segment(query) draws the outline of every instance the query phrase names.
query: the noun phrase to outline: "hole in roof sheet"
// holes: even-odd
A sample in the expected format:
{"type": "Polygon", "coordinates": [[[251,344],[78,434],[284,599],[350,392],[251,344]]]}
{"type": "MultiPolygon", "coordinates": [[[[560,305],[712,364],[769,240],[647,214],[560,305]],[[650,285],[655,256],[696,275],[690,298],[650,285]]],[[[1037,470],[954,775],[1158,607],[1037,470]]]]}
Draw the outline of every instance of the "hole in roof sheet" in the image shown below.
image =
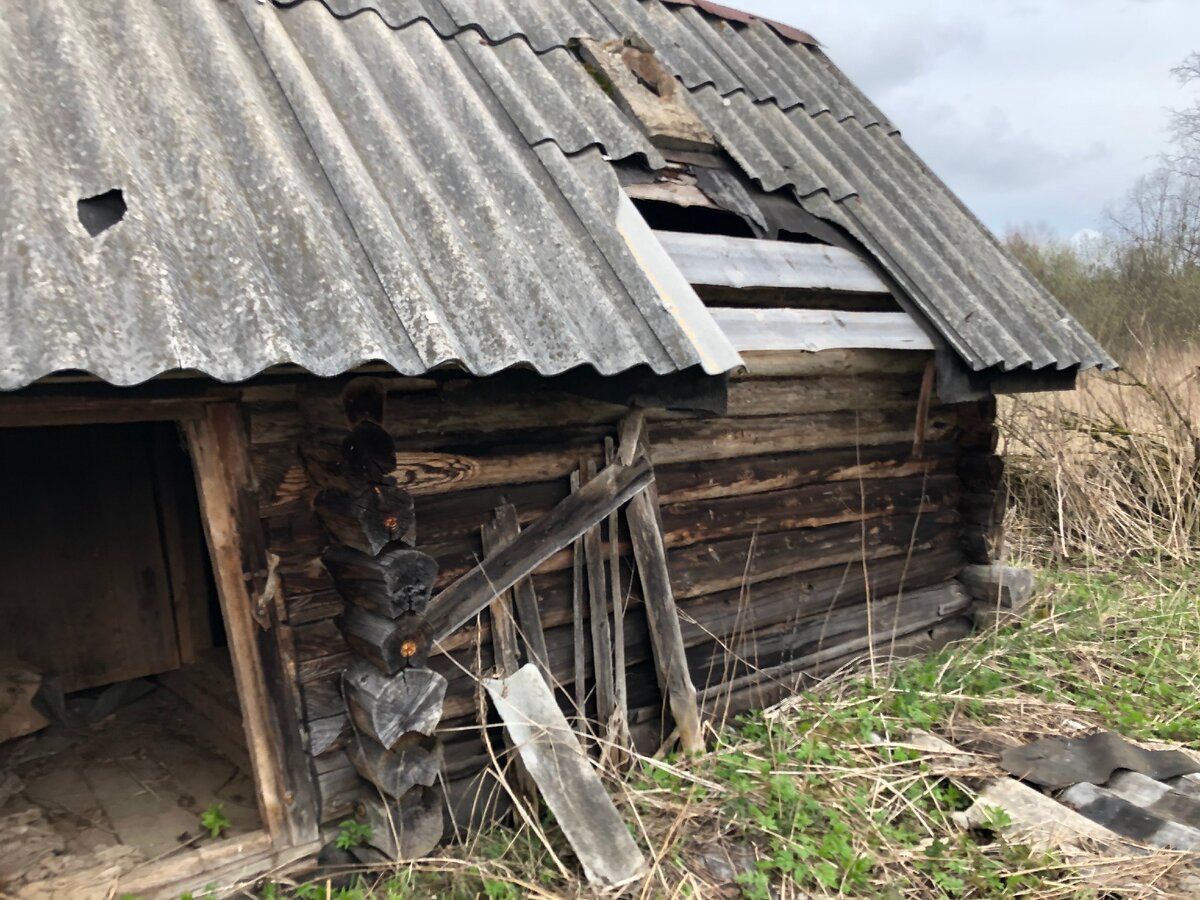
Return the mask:
{"type": "Polygon", "coordinates": [[[122,220],[127,210],[121,189],[113,189],[92,197],[80,199],[77,203],[79,220],[91,237],[95,237],[122,220]]]}

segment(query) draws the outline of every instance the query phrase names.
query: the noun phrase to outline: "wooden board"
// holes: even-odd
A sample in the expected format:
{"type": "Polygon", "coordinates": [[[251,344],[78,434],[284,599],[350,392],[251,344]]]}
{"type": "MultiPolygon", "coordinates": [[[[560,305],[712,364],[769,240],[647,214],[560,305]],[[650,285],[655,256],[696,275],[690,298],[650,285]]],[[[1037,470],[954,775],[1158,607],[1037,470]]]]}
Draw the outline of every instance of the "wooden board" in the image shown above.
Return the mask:
{"type": "Polygon", "coordinates": [[[170,575],[160,534],[153,476],[153,427],[141,425],[107,425],[0,431],[0,491],[4,538],[0,545],[0,654],[15,656],[61,679],[65,690],[72,691],[167,671],[180,666],[170,575]]]}
{"type": "Polygon", "coordinates": [[[657,231],[655,236],[691,284],[743,288],[767,287],[888,294],[890,289],[860,257],[846,249],[820,244],[740,238],[723,235],[657,231]]]}
{"type": "Polygon", "coordinates": [[[484,685],[503,721],[529,773],[541,789],[542,795],[593,883],[612,885],[627,883],[645,870],[645,860],[558,706],[553,694],[534,666],[528,664],[512,676],[502,679],[484,679],[484,685]]]}
{"type": "Polygon", "coordinates": [[[736,349],[749,352],[776,351],[786,352],[801,351],[813,352],[850,348],[928,351],[935,349],[932,340],[907,312],[860,312],[829,310],[778,309],[752,309],[718,307],[709,309],[714,319],[736,349]]]}

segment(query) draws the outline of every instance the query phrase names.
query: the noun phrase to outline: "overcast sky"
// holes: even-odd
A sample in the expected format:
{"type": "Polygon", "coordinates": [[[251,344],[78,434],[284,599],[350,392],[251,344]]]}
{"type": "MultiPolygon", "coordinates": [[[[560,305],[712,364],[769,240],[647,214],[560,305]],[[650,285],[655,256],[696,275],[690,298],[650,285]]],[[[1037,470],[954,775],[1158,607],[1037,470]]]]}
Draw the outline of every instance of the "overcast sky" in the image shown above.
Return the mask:
{"type": "Polygon", "coordinates": [[[1168,71],[1193,50],[1200,50],[1200,0],[821,0],[724,0],[731,5],[805,29],[821,41],[830,57],[870,96],[939,175],[998,233],[1026,223],[1049,223],[1064,237],[1101,225],[1104,208],[1120,198],[1139,175],[1151,170],[1167,145],[1167,108],[1185,106],[1200,90],[1180,87],[1168,71]]]}

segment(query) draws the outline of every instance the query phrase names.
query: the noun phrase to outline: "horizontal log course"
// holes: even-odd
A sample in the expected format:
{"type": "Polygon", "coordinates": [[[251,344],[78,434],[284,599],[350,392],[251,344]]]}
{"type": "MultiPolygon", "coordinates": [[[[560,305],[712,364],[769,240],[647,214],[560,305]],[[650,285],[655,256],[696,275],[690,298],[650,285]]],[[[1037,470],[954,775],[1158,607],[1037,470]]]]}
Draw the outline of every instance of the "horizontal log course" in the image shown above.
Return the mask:
{"type": "Polygon", "coordinates": [[[431,643],[429,626],[421,615],[405,615],[392,620],[350,605],[338,620],[337,624],[352,652],[369,661],[378,669],[389,676],[408,668],[423,666],[427,660],[431,643]]]}
{"type": "Polygon", "coordinates": [[[323,620],[293,627],[293,639],[296,660],[301,663],[345,653],[349,648],[344,637],[334,621],[330,620],[323,620]]]}
{"type": "Polygon", "coordinates": [[[345,607],[345,603],[340,595],[335,589],[331,588],[310,593],[290,593],[285,580],[284,585],[288,621],[294,626],[310,624],[334,618],[342,613],[345,607]]]}
{"type": "Polygon", "coordinates": [[[886,596],[905,591],[913,591],[948,582],[962,571],[965,561],[960,549],[953,544],[918,553],[902,553],[892,557],[853,562],[809,572],[801,572],[781,578],[690,599],[680,603],[681,625],[686,645],[693,646],[715,638],[723,639],[788,622],[819,616],[835,609],[864,602],[867,596],[886,596]]]}
{"type": "MultiPolygon", "coordinates": [[[[409,420],[397,420],[398,444],[394,477],[400,486],[416,495],[450,492],[466,489],[565,478],[579,466],[581,455],[600,464],[603,437],[611,435],[626,407],[603,403],[604,414],[557,418],[554,413],[559,407],[538,408],[521,399],[522,405],[503,404],[466,432],[454,431],[454,422],[430,422],[428,431],[411,430],[409,420]],[[485,424],[500,419],[503,425],[485,424]]],[[[724,417],[701,417],[655,410],[648,418],[667,424],[740,422],[763,449],[733,448],[713,454],[712,448],[701,448],[695,458],[721,458],[779,451],[885,443],[890,439],[876,433],[890,429],[892,443],[910,442],[919,380],[891,378],[864,382],[858,379],[758,380],[733,383],[730,388],[730,413],[724,417]],[[772,434],[771,423],[755,420],[814,418],[807,438],[799,443],[772,434]],[[854,416],[871,413],[856,424],[854,416]]],[[[286,508],[304,494],[306,473],[290,465],[280,473],[274,463],[271,483],[280,483],[274,494],[259,499],[265,506],[286,508]]],[[[343,430],[308,439],[306,454],[311,460],[313,441],[326,448],[322,457],[336,458],[343,430]]],[[[566,404],[577,409],[595,402],[571,396],[566,404]]],[[[945,407],[934,410],[935,424],[958,408],[945,407]]],[[[660,457],[655,447],[655,466],[678,460],[660,457]]],[[[269,446],[285,451],[288,446],[285,440],[269,446]]],[[[663,435],[656,429],[656,445],[663,443],[663,435]]],[[[936,427],[926,439],[935,440],[936,427]]]]}
{"type": "Polygon", "coordinates": [[[393,485],[374,484],[354,492],[331,488],[323,489],[315,498],[314,508],[321,523],[329,533],[334,544],[349,547],[373,557],[391,542],[400,541],[411,544],[415,538],[415,517],[412,497],[403,490],[393,485]]]}
{"type": "Polygon", "coordinates": [[[676,549],[669,553],[669,563],[676,596],[682,598],[713,593],[788,575],[846,563],[863,557],[878,558],[930,546],[935,540],[954,540],[959,520],[957,512],[944,511],[914,516],[904,516],[740,538],[676,549]]]}
{"type": "Polygon", "coordinates": [[[358,730],[390,750],[406,733],[432,734],[442,716],[442,703],[446,690],[446,678],[428,669],[406,669],[393,676],[385,676],[366,661],[358,660],[346,671],[345,682],[346,697],[353,721],[358,730]]]}
{"type": "MultiPolygon", "coordinates": [[[[739,419],[702,419],[659,422],[655,425],[652,456],[655,467],[678,463],[854,446],[872,446],[913,441],[915,410],[906,409],[897,411],[834,412],[799,416],[750,417],[739,419]]],[[[944,407],[931,410],[926,430],[926,441],[933,442],[944,440],[952,434],[956,425],[953,410],[944,407]]]]}
{"type": "Polygon", "coordinates": [[[672,548],[754,534],[762,534],[867,520],[893,515],[925,512],[957,506],[961,485],[956,475],[922,475],[901,479],[839,482],[774,491],[770,493],[664,505],[661,512],[667,546],[672,548]]]}
{"type": "Polygon", "coordinates": [[[355,659],[352,653],[348,649],[337,653],[305,660],[297,660],[297,680],[302,687],[310,683],[322,681],[340,676],[355,659]]]}
{"type": "Polygon", "coordinates": [[[1001,488],[992,491],[980,493],[973,492],[962,494],[959,508],[965,523],[983,526],[1002,525],[1007,509],[1007,490],[1001,488]]]}
{"type": "Polygon", "coordinates": [[[417,734],[403,736],[389,751],[370,739],[361,736],[349,742],[347,753],[356,771],[389,797],[400,797],[416,786],[432,786],[441,770],[443,762],[441,742],[436,737],[417,734]]]}
{"type": "Polygon", "coordinates": [[[910,460],[911,440],[903,443],[759,456],[749,456],[716,461],[687,462],[656,467],[656,482],[662,504],[744,496],[825,483],[882,478],[901,478],[925,474],[945,474],[956,470],[952,444],[947,442],[927,447],[926,459],[910,460]]]}
{"type": "MultiPolygon", "coordinates": [[[[956,505],[959,487],[952,475],[911,477],[901,485],[878,486],[879,478],[842,482],[792,492],[780,491],[709,500],[678,508],[668,503],[662,507],[666,544],[675,548],[740,534],[803,527],[813,527],[874,518],[895,513],[948,508],[956,505]],[[714,515],[720,513],[720,522],[710,517],[710,507],[714,515]]],[[[435,590],[440,589],[473,566],[483,552],[479,540],[469,533],[439,545],[425,543],[421,548],[437,557],[442,567],[435,590]]],[[[556,554],[542,563],[536,571],[541,575],[571,568],[573,557],[569,551],[556,554]]],[[[622,527],[621,556],[628,556],[627,530],[622,527]]],[[[486,513],[481,508],[474,515],[481,522],[486,520],[486,513]]]]}
{"type": "MultiPolygon", "coordinates": [[[[686,647],[712,646],[715,641],[785,625],[819,622],[829,612],[861,604],[867,593],[860,556],[841,564],[780,578],[752,586],[679,602],[680,626],[686,647]]],[[[942,546],[909,553],[907,546],[887,559],[868,559],[865,565],[872,595],[903,590],[917,591],[950,580],[961,570],[963,559],[954,533],[943,533],[939,539],[942,546]]],[[[473,641],[447,656],[432,657],[430,665],[443,673],[449,680],[445,708],[447,717],[470,714],[476,707],[475,688],[470,673],[475,669],[477,652],[473,641]]],[[[576,677],[572,622],[546,627],[550,670],[556,684],[571,685],[576,677]]],[[[651,659],[644,607],[636,602],[627,606],[625,622],[625,652],[627,669],[651,659]]],[[[479,664],[486,673],[492,666],[491,647],[485,643],[478,651],[479,664]]],[[[543,599],[556,609],[568,609],[569,598],[543,592],[543,599]]],[[[543,622],[558,621],[559,615],[543,612],[543,622]]],[[[637,689],[636,678],[628,678],[631,699],[637,689]]],[[[583,664],[589,678],[592,670],[589,653],[583,664]]],[[[802,557],[795,565],[798,570],[806,566],[802,557]]]]}
{"type": "MultiPolygon", "coordinates": [[[[895,639],[891,637],[865,648],[849,651],[842,655],[831,657],[825,653],[798,658],[782,664],[758,669],[752,673],[717,683],[701,692],[702,709],[708,719],[720,725],[749,710],[765,708],[816,683],[831,673],[838,672],[874,658],[878,661],[905,658],[934,652],[949,643],[966,637],[972,631],[970,621],[961,617],[952,617],[928,627],[919,627],[909,634],[895,639]]],[[[654,708],[646,711],[653,715],[654,708]]]]}
{"type": "Polygon", "coordinates": [[[970,608],[971,598],[959,584],[952,582],[863,603],[839,607],[815,617],[756,629],[739,638],[692,647],[688,652],[689,667],[700,681],[709,685],[741,676],[755,668],[783,664],[797,657],[818,661],[823,657],[835,658],[903,635],[946,619],[963,615],[970,608]]]}
{"type": "Polygon", "coordinates": [[[319,807],[319,817],[322,824],[343,820],[348,817],[352,817],[359,801],[366,793],[375,791],[367,786],[347,757],[345,766],[318,773],[316,778],[319,807]]]}
{"type": "Polygon", "coordinates": [[[336,589],[344,600],[368,612],[390,618],[423,612],[431,596],[438,569],[437,560],[421,551],[396,544],[384,549],[375,557],[347,547],[333,547],[322,556],[322,562],[331,575],[336,589]]]}

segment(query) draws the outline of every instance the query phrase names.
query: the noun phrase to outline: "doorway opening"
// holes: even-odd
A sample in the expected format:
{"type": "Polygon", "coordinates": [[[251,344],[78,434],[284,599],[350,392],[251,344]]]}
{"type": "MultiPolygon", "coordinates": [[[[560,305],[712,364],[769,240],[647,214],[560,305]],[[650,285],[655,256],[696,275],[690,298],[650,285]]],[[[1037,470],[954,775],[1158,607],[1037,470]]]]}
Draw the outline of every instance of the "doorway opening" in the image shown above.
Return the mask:
{"type": "Polygon", "coordinates": [[[0,893],[103,866],[123,871],[262,828],[220,606],[207,550],[191,462],[173,422],[0,429],[0,736],[0,893]]]}

